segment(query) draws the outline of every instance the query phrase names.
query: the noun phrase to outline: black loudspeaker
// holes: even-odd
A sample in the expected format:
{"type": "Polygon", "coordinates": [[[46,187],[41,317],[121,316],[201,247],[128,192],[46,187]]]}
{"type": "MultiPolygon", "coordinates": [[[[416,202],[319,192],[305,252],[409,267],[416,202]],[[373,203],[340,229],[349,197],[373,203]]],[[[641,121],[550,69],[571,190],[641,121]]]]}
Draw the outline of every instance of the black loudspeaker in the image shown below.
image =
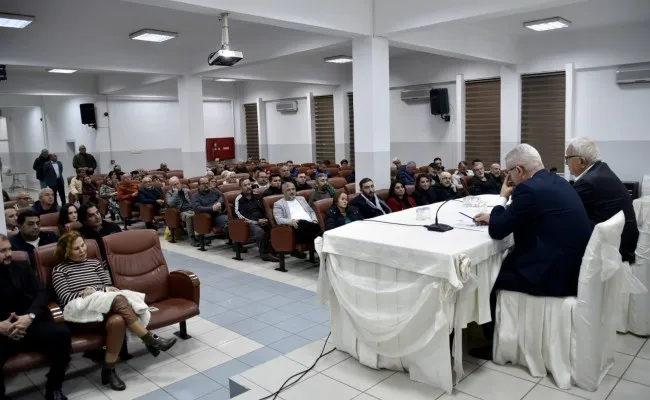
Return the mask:
{"type": "Polygon", "coordinates": [[[444,117],[449,114],[449,106],[448,93],[447,89],[430,89],[430,95],[431,113],[434,115],[440,115],[444,117]]]}
{"type": "Polygon", "coordinates": [[[81,120],[83,125],[89,125],[92,127],[96,127],[96,115],[95,108],[93,103],[88,103],[84,104],[80,104],[81,120]]]}

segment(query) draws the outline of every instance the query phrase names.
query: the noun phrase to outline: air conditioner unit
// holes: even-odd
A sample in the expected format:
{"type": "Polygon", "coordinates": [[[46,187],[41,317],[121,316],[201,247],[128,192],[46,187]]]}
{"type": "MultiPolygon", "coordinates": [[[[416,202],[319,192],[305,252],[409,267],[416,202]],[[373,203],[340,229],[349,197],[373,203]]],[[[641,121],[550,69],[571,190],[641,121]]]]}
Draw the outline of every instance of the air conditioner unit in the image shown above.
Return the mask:
{"type": "Polygon", "coordinates": [[[630,66],[616,71],[616,83],[620,85],[622,84],[645,83],[650,83],[650,65],[644,63],[643,67],[639,66],[639,67],[630,66]]]}
{"type": "Polygon", "coordinates": [[[276,108],[277,111],[281,113],[296,113],[298,110],[298,102],[296,101],[288,101],[284,102],[281,102],[277,103],[276,108]]]}
{"type": "Polygon", "coordinates": [[[405,90],[401,91],[401,100],[407,103],[426,103],[430,102],[430,88],[424,88],[422,89],[415,89],[405,90]]]}

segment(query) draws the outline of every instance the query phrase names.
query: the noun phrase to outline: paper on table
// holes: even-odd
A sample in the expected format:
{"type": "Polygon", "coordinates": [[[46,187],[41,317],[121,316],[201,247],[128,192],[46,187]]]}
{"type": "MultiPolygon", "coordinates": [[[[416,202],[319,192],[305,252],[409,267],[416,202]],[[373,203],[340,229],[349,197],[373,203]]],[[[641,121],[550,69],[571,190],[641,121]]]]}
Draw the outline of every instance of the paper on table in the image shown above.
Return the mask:
{"type": "Polygon", "coordinates": [[[452,226],[459,229],[473,230],[478,231],[483,231],[487,232],[489,227],[487,226],[489,225],[476,225],[472,220],[466,219],[464,220],[459,220],[455,222],[452,226]]]}

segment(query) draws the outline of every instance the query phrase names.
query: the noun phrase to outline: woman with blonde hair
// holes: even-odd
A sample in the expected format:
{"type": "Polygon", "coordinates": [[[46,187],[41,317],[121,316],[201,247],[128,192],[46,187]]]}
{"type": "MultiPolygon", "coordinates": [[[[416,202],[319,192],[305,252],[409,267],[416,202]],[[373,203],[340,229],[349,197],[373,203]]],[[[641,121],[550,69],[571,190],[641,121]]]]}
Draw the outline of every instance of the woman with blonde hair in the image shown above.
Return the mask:
{"type": "MultiPolygon", "coordinates": [[[[90,296],[97,292],[121,292],[113,286],[108,271],[98,259],[87,259],[87,249],[84,240],[78,232],[72,231],[62,236],[57,243],[56,254],[61,263],[52,270],[52,285],[56,294],[58,304],[63,309],[73,301],[90,296]]],[[[140,321],[129,302],[123,294],[114,297],[110,310],[106,315],[105,322],[107,333],[105,358],[101,374],[102,385],[110,385],[112,389],[118,391],[125,390],[126,386],[116,373],[115,366],[123,342],[126,329],[142,340],[151,354],[155,357],[159,355],[160,351],[168,351],[176,342],[175,338],[169,339],[160,337],[150,332],[140,321]]]]}

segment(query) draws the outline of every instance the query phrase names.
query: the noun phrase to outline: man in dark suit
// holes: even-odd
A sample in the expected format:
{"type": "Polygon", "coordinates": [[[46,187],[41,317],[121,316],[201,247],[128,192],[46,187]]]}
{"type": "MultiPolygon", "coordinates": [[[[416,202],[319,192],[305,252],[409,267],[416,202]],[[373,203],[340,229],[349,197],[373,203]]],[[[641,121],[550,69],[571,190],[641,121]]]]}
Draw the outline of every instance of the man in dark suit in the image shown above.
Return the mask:
{"type": "Polygon", "coordinates": [[[57,233],[40,230],[40,216],[32,210],[24,210],[18,214],[17,225],[20,232],[10,239],[12,250],[28,252],[31,264],[35,266],[34,254],[34,248],[54,243],[58,241],[57,233]]]}
{"type": "Polygon", "coordinates": [[[571,141],[566,150],[565,161],[571,173],[576,177],[573,186],[583,203],[593,226],[609,219],[621,210],[625,213],[625,223],[621,238],[621,242],[619,250],[623,261],[635,263],[635,252],[639,236],[637,223],[631,197],[628,191],[621,181],[605,162],[599,161],[599,151],[595,142],[587,138],[576,138],[571,141]]]}
{"type": "MultiPolygon", "coordinates": [[[[583,255],[591,235],[592,227],[584,207],[577,193],[565,179],[544,169],[539,153],[529,144],[520,144],[506,155],[506,165],[508,173],[501,188],[500,203],[491,212],[478,214],[475,219],[480,223],[489,225],[489,234],[494,239],[502,239],[513,233],[515,246],[504,261],[491,293],[490,302],[493,321],[498,291],[505,290],[525,293],[536,296],[563,297],[577,295],[578,278],[583,255]],[[506,204],[512,195],[512,204],[506,204]]],[[[472,351],[472,355],[478,358],[491,359],[491,346],[472,351]]],[[[494,322],[484,324],[484,333],[490,341],[493,335],[494,322]]]]}
{"type": "Polygon", "coordinates": [[[54,193],[54,199],[56,205],[57,203],[56,196],[58,192],[61,199],[61,205],[65,204],[66,202],[63,177],[63,170],[62,163],[58,161],[56,153],[50,153],[50,161],[46,162],[43,167],[43,179],[45,180],[46,184],[54,193]]]}
{"type": "Polygon", "coordinates": [[[46,391],[45,399],[50,400],[63,400],[67,399],[61,391],[67,366],[70,360],[71,346],[71,334],[66,324],[56,324],[48,319],[48,295],[38,281],[33,270],[29,265],[12,261],[12,254],[8,238],[0,233],[0,398],[5,399],[5,392],[3,366],[9,358],[20,352],[38,352],[48,355],[50,370],[47,376],[46,391]]]}

